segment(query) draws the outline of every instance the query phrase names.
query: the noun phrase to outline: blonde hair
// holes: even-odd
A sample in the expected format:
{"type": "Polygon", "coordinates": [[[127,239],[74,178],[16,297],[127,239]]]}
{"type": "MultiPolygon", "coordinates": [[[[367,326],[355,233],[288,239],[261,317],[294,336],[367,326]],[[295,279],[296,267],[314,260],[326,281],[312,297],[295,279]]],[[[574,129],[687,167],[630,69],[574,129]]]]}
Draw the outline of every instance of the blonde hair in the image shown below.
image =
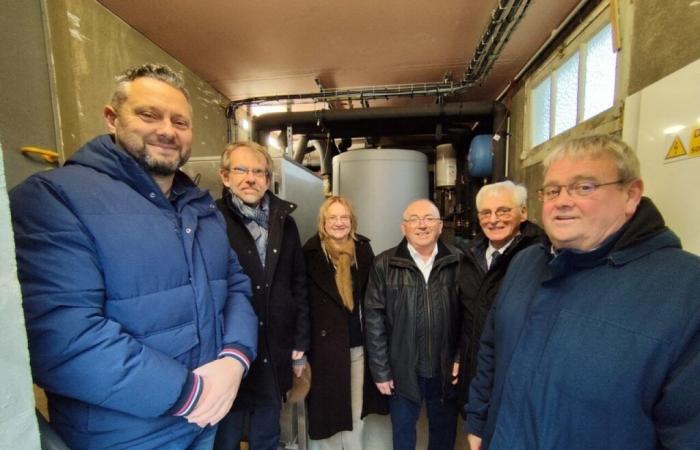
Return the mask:
{"type": "Polygon", "coordinates": [[[272,158],[265,147],[257,143],[250,141],[243,142],[240,142],[229,144],[225,147],[220,159],[220,170],[225,171],[230,169],[231,155],[234,151],[240,148],[247,148],[263,156],[266,162],[266,168],[267,172],[266,177],[269,181],[272,177],[273,163],[272,158]]]}
{"type": "Polygon", "coordinates": [[[349,237],[353,240],[356,240],[357,220],[354,210],[349,200],[340,196],[331,196],[324,201],[320,207],[318,218],[318,229],[319,235],[322,241],[326,240],[329,237],[325,230],[326,214],[331,205],[338,203],[342,205],[347,209],[351,219],[351,224],[349,237]]]}
{"type": "Polygon", "coordinates": [[[618,174],[621,181],[627,182],[640,178],[640,163],[633,149],[626,143],[618,138],[610,135],[598,134],[572,139],[565,142],[557,147],[544,159],[543,164],[544,173],[546,173],[552,163],[567,157],[582,159],[586,158],[595,159],[608,158],[614,162],[618,170],[618,174]]]}

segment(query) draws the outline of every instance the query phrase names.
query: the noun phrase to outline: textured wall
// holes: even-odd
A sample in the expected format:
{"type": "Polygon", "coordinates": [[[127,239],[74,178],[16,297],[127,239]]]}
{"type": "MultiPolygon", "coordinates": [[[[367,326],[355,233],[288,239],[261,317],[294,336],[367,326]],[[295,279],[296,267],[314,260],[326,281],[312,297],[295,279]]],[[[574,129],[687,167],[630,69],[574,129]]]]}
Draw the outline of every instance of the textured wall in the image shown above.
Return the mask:
{"type": "Polygon", "coordinates": [[[634,25],[635,32],[632,44],[632,65],[630,76],[628,95],[634,94],[645,87],[700,58],[700,41],[697,34],[700,29],[700,4],[696,1],[684,0],[657,1],[645,0],[635,2],[634,25]]]}
{"type": "Polygon", "coordinates": [[[0,340],[0,359],[2,366],[0,373],[0,449],[39,449],[39,435],[34,410],[34,399],[29,364],[29,360],[19,284],[17,278],[13,235],[11,227],[9,206],[6,188],[3,158],[0,157],[0,293],[0,329],[2,333],[0,340]]]}
{"type": "Polygon", "coordinates": [[[49,44],[54,58],[56,94],[58,100],[59,122],[61,134],[59,145],[67,157],[86,141],[106,131],[101,115],[104,105],[109,102],[113,88],[113,77],[129,67],[149,62],[165,63],[174,69],[182,72],[193,100],[194,126],[193,156],[219,155],[227,141],[227,126],[223,106],[228,105],[228,100],[200,79],[195,74],[94,0],[44,0],[47,11],[49,34],[49,44]]]}
{"type": "Polygon", "coordinates": [[[3,2],[0,18],[0,97],[2,106],[0,110],[0,137],[5,160],[7,186],[11,188],[20,182],[30,174],[52,166],[24,157],[20,152],[21,146],[32,146],[52,149],[56,148],[51,96],[49,86],[49,74],[42,22],[40,0],[3,2]]]}

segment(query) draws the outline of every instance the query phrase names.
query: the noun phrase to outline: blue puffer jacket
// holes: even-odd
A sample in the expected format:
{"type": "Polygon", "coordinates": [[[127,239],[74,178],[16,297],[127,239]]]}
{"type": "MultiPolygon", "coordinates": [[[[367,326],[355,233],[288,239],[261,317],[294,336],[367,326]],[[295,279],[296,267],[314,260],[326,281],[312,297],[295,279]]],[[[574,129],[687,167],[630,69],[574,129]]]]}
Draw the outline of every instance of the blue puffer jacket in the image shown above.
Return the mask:
{"type": "Polygon", "coordinates": [[[101,136],[86,144],[62,168],[34,175],[10,193],[19,273],[22,288],[34,380],[47,391],[52,424],[72,448],[162,448],[171,440],[199,432],[199,427],[171,414],[190,396],[193,369],[217,358],[222,348],[233,349],[251,360],[256,355],[257,321],[249,303],[250,283],[227,242],[225,224],[209,194],[197,189],[183,173],[176,174],[171,204],[151,177],[125,151],[116,148],[110,136],[101,136]]]}
{"type": "Polygon", "coordinates": [[[643,199],[634,217],[599,249],[586,253],[564,250],[553,257],[547,246],[533,246],[517,255],[510,266],[483,334],[478,357],[478,370],[469,393],[467,430],[483,437],[484,450],[617,450],[700,449],[700,258],[681,250],[678,238],[663,225],[663,220],[651,201],[643,199]]]}

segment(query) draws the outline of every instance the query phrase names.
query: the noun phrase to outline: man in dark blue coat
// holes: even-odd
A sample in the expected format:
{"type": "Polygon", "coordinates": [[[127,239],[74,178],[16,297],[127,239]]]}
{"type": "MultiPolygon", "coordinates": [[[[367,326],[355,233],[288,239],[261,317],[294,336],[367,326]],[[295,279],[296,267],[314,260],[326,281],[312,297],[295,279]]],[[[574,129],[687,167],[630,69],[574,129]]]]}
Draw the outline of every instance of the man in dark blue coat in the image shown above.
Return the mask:
{"type": "Polygon", "coordinates": [[[215,446],[216,450],[230,450],[237,447],[244,434],[244,424],[248,422],[248,441],[250,450],[277,450],[280,438],[280,411],[282,402],[292,385],[292,375],[301,376],[310,342],[310,328],[304,257],[296,224],[291,215],[296,206],[279,198],[269,191],[272,180],[272,159],[265,148],[253,142],[242,142],[227,146],[221,157],[220,177],[225,187],[222,198],[217,203],[226,220],[230,244],[239,256],[246,273],[250,276],[253,288],[252,304],[258,317],[258,358],[253,365],[230,412],[219,426],[215,446]]]}
{"type": "Polygon", "coordinates": [[[570,140],[553,151],[544,161],[544,186],[538,191],[543,207],[543,224],[549,240],[545,245],[532,246],[517,254],[508,270],[482,336],[476,378],[471,382],[467,412],[468,438],[472,449],[493,450],[623,450],[700,449],[700,258],[682,250],[677,236],[665,226],[662,216],[649,199],[642,196],[643,188],[637,157],[628,145],[612,136],[600,135],[570,140]]]}
{"type": "Polygon", "coordinates": [[[249,302],[250,282],[226,242],[225,225],[210,195],[198,189],[178,168],[188,160],[192,146],[192,107],[181,77],[164,66],[150,64],[130,69],[119,77],[111,104],[104,107],[104,117],[111,134],[97,137],[79,150],[59,169],[34,175],[10,192],[20,282],[22,287],[34,381],[47,391],[51,423],[72,449],[114,449],[212,448],[216,424],[230,409],[241,381],[256,354],[257,321],[249,302]]]}

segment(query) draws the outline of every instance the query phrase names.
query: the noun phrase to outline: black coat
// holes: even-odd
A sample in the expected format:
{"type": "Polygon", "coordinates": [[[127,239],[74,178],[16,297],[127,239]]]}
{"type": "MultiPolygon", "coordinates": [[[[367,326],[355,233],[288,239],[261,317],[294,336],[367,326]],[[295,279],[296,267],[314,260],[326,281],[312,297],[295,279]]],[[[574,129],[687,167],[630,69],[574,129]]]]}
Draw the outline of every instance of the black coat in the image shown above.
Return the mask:
{"type": "Polygon", "coordinates": [[[465,404],[469,383],[476,373],[477,357],[479,342],[487,316],[495,300],[502,280],[513,257],[520,251],[533,244],[544,242],[545,238],[544,231],[532,222],[524,221],[520,226],[520,232],[509,246],[490,268],[486,269],[485,253],[489,243],[487,238],[483,234],[479,234],[476,238],[467,244],[460,267],[459,281],[460,299],[467,313],[467,317],[464,329],[465,334],[462,340],[459,389],[460,395],[460,404],[465,404]]]}
{"type": "Polygon", "coordinates": [[[378,255],[371,270],[365,298],[366,334],[369,366],[375,383],[393,380],[396,392],[420,404],[420,394],[417,376],[418,346],[416,332],[419,311],[426,311],[421,306],[429,303],[431,307],[430,323],[434,325],[430,338],[433,343],[432,348],[440,349],[440,366],[444,398],[451,397],[455,393],[451,381],[452,366],[458,353],[463,312],[459,300],[457,290],[457,277],[460,251],[439,241],[437,254],[426,286],[424,277],[411,257],[405,239],[397,246],[378,255]]]}
{"type": "MultiPolygon", "coordinates": [[[[308,277],[308,286],[311,323],[311,346],[309,354],[309,361],[313,371],[311,388],[307,399],[308,403],[309,434],[312,439],[325,439],[343,430],[352,430],[349,331],[349,313],[343,304],[336,285],[333,267],[322,249],[319,235],[314,235],[303,247],[308,277]]],[[[352,273],[354,304],[361,309],[369,272],[374,256],[369,241],[366,237],[357,235],[356,252],[357,267],[353,266],[352,273]]],[[[371,413],[388,414],[388,406],[386,398],[379,393],[369,373],[369,365],[365,364],[363,395],[362,418],[371,413]]],[[[365,316],[360,309],[361,317],[365,316]]]]}
{"type": "Polygon", "coordinates": [[[253,239],[237,209],[232,204],[230,191],[225,188],[222,199],[216,202],[226,221],[229,241],[246,273],[251,279],[253,296],[251,302],[259,319],[258,336],[258,355],[242,384],[234,404],[234,409],[245,409],[258,406],[278,404],[292,386],[291,350],[309,351],[309,311],[306,286],[306,274],[303,254],[297,227],[290,214],[297,206],[280,199],[268,191],[270,203],[266,264],[263,268],[253,239]]]}

